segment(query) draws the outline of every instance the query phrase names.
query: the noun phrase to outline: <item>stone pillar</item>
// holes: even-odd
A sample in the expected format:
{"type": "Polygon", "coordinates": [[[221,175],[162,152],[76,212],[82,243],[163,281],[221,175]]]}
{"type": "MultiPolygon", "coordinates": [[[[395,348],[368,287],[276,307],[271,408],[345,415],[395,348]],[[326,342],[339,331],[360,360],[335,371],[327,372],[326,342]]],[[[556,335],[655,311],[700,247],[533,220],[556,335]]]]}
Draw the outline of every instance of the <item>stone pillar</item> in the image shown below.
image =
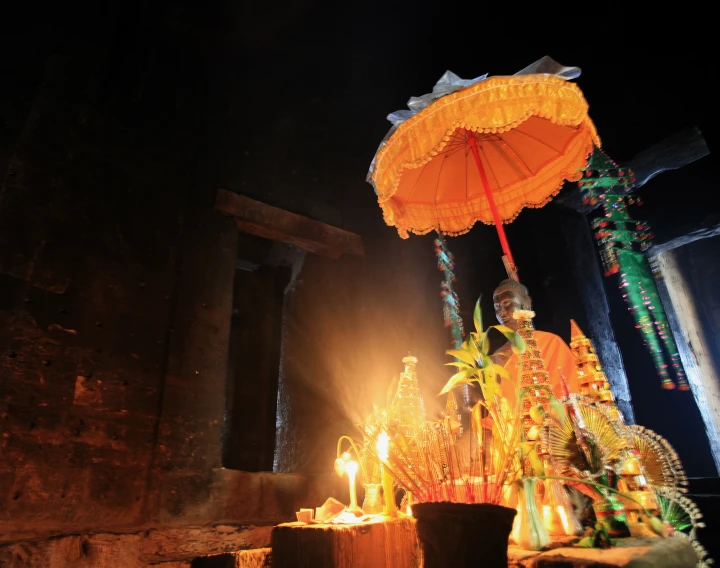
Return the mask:
{"type": "Polygon", "coordinates": [[[687,374],[689,384],[704,424],[710,448],[717,471],[720,472],[720,376],[713,360],[711,347],[697,312],[697,306],[692,294],[692,286],[686,281],[679,256],[683,253],[679,248],[663,251],[652,258],[653,264],[659,271],[660,277],[656,279],[658,292],[666,312],[671,330],[675,338],[683,366],[687,374]]]}
{"type": "Polygon", "coordinates": [[[616,398],[616,402],[627,424],[635,423],[630,391],[621,353],[617,345],[610,317],[610,311],[604,289],[597,251],[586,217],[569,209],[562,217],[562,225],[571,259],[571,267],[575,282],[583,302],[587,324],[586,334],[592,340],[603,368],[616,398]]]}
{"type": "Polygon", "coordinates": [[[212,471],[221,468],[221,427],[224,408],[236,254],[237,230],[234,222],[209,207],[189,220],[183,242],[183,250],[178,272],[174,317],[172,322],[167,373],[162,396],[158,440],[155,456],[160,486],[160,520],[165,521],[199,505],[208,506],[212,471]]]}

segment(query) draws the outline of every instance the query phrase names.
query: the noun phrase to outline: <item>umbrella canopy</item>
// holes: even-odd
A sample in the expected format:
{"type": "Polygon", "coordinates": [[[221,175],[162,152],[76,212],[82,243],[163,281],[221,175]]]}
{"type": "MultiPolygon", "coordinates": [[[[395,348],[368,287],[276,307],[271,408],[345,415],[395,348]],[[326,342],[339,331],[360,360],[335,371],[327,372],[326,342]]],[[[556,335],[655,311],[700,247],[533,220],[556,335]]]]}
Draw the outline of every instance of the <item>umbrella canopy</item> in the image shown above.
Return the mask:
{"type": "MultiPolygon", "coordinates": [[[[504,242],[501,223],[511,222],[524,207],[542,207],[557,193],[565,181],[578,180],[593,148],[600,143],[595,127],[588,115],[588,105],[578,87],[564,79],[562,74],[536,73],[498,76],[462,82],[459,90],[433,97],[423,109],[396,125],[377,152],[368,179],[374,185],[386,224],[396,227],[401,237],[435,231],[449,236],[468,232],[475,222],[495,223],[504,242]]],[[[539,69],[537,63],[527,70],[539,69]]]]}

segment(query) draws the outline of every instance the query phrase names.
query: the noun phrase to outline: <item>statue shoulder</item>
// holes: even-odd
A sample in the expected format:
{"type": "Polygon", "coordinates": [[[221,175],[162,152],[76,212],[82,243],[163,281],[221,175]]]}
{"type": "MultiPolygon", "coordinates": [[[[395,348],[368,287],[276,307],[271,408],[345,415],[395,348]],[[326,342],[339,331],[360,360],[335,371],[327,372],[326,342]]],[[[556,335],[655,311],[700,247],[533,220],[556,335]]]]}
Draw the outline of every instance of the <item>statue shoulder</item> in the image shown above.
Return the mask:
{"type": "Polygon", "coordinates": [[[534,334],[536,339],[539,344],[539,346],[542,350],[542,345],[551,345],[560,348],[564,348],[570,351],[570,347],[563,338],[553,333],[549,332],[540,331],[536,330],[534,334]]]}

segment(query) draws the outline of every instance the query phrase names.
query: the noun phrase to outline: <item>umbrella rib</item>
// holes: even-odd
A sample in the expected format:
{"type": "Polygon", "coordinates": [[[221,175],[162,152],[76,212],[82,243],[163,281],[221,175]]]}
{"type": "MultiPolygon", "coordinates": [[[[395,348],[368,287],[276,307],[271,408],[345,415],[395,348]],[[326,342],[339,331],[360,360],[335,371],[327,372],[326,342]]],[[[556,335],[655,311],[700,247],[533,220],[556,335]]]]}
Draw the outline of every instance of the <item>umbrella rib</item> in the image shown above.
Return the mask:
{"type": "Polygon", "coordinates": [[[560,154],[563,152],[548,144],[544,141],[522,130],[516,129],[515,132],[524,135],[529,138],[536,141],[555,152],[560,154]]]}
{"type": "Polygon", "coordinates": [[[498,141],[512,153],[517,159],[527,170],[532,176],[536,173],[533,171],[521,157],[506,141],[502,139],[498,139],[498,141]]]}
{"type": "MultiPolygon", "coordinates": [[[[407,201],[411,201],[410,200],[418,184],[420,179],[422,176],[422,171],[417,177],[417,178],[410,191],[407,198],[407,201]]],[[[426,166],[424,165],[425,166],[422,167],[423,171],[426,166]]]]}
{"type": "Polygon", "coordinates": [[[450,155],[458,151],[463,150],[466,146],[466,140],[462,139],[461,141],[459,136],[455,136],[452,141],[448,142],[448,143],[445,147],[445,154],[450,155]]]}
{"type": "Polygon", "coordinates": [[[438,175],[436,180],[436,184],[434,200],[434,205],[433,209],[435,213],[436,217],[436,230],[441,233],[440,220],[438,209],[438,190],[440,177],[445,164],[447,158],[447,154],[443,154],[443,158],[439,168],[438,175]]]}

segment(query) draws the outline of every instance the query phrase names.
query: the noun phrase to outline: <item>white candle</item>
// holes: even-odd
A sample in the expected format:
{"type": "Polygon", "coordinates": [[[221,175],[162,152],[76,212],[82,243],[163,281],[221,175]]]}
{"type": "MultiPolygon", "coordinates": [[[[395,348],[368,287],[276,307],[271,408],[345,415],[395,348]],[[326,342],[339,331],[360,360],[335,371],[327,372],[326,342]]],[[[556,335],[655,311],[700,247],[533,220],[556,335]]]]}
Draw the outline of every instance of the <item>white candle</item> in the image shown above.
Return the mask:
{"type": "Polygon", "coordinates": [[[349,461],[345,464],[345,468],[348,475],[349,482],[350,502],[349,509],[354,510],[358,509],[357,499],[356,492],[356,475],[358,468],[358,463],[355,461],[349,461]]]}

